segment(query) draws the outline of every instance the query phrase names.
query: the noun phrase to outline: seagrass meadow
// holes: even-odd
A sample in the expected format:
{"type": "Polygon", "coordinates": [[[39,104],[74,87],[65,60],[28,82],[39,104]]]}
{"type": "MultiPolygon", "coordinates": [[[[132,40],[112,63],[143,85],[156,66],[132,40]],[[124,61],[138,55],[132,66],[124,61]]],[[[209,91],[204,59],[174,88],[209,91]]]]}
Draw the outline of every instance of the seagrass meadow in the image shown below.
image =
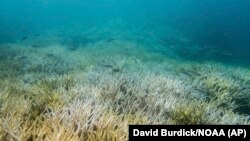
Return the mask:
{"type": "MultiPolygon", "coordinates": [[[[140,7],[141,1],[135,2],[131,0],[119,2],[112,0],[106,0],[106,3],[86,2],[64,0],[59,6],[54,0],[34,3],[27,1],[13,11],[0,5],[0,17],[4,20],[0,20],[0,141],[128,141],[128,124],[155,124],[191,125],[202,124],[250,124],[250,81],[249,46],[247,38],[249,33],[241,33],[246,29],[250,29],[249,25],[233,27],[231,23],[218,26],[214,20],[209,18],[224,15],[211,15],[207,18],[201,12],[199,16],[189,16],[197,12],[184,7],[189,4],[189,1],[175,9],[176,3],[157,0],[159,3],[149,0],[140,7]],[[204,24],[198,19],[210,21],[209,27],[201,28],[204,24]],[[186,16],[197,25],[197,27],[185,20],[186,16]],[[33,9],[27,6],[33,4],[33,9]],[[166,14],[162,13],[168,7],[166,14]],[[185,16],[186,11],[192,11],[185,16]],[[19,16],[27,20],[22,21],[19,16]],[[174,12],[176,16],[171,16],[174,12]]],[[[237,21],[242,24],[250,18],[244,15],[237,21]]],[[[204,3],[193,0],[193,8],[204,3]]],[[[218,5],[219,9],[225,8],[224,12],[231,13],[224,6],[218,5]]],[[[4,0],[6,6],[11,5],[4,0]]],[[[229,1],[224,5],[232,5],[229,1]]]]}

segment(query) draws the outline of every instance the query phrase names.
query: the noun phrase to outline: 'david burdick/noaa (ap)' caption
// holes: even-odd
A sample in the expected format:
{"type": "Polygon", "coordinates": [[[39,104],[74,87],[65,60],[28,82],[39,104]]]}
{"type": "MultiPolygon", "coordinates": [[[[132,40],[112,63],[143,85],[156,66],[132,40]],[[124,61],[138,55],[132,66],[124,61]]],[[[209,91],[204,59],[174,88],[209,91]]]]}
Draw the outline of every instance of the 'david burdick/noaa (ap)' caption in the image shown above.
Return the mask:
{"type": "Polygon", "coordinates": [[[163,140],[175,138],[195,138],[199,139],[204,138],[216,138],[224,140],[249,140],[250,138],[249,139],[250,126],[248,125],[130,125],[129,128],[129,141],[135,141],[148,139],[163,140]]]}

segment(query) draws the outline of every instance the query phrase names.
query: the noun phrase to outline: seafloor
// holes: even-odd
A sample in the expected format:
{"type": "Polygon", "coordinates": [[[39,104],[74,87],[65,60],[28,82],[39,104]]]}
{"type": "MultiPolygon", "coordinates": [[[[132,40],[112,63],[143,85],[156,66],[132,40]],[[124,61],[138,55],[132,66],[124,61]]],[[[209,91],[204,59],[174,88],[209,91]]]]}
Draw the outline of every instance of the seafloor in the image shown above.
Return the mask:
{"type": "MultiPolygon", "coordinates": [[[[12,140],[29,141],[33,140],[88,141],[104,140],[108,141],[119,140],[128,140],[128,124],[250,124],[250,69],[246,66],[225,63],[211,59],[205,58],[197,61],[197,59],[214,53],[215,47],[202,54],[202,46],[195,50],[189,45],[188,49],[182,48],[187,45],[188,40],[177,32],[170,29],[161,30],[158,34],[167,34],[166,39],[160,39],[154,34],[146,30],[126,28],[130,30],[119,27],[112,23],[111,26],[89,28],[79,34],[79,30],[64,30],[64,26],[32,35],[20,36],[15,42],[0,44],[0,140],[12,140]]],[[[217,51],[216,55],[227,56],[232,54],[222,51],[217,51]]]]}

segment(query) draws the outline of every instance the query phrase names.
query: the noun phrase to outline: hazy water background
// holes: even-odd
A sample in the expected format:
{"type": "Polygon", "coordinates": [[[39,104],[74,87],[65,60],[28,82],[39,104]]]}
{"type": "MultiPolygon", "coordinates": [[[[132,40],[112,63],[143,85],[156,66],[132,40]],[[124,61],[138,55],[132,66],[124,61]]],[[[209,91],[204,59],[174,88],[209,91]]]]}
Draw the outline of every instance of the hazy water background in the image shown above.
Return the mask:
{"type": "Polygon", "coordinates": [[[109,0],[0,0],[0,128],[0,140],[36,140],[41,139],[48,140],[100,140],[104,138],[108,140],[127,140],[128,124],[175,124],[180,125],[193,124],[250,124],[250,31],[250,0],[109,0]]]}
{"type": "Polygon", "coordinates": [[[184,46],[179,49],[180,53],[183,57],[187,56],[185,51],[191,49],[195,46],[199,46],[199,56],[195,55],[186,59],[200,60],[198,59],[213,59],[226,62],[235,62],[245,64],[249,64],[250,56],[250,0],[220,0],[222,1],[214,0],[1,0],[0,9],[0,43],[15,42],[27,36],[38,34],[55,29],[62,28],[65,36],[78,33],[81,34],[86,29],[96,27],[99,29],[105,28],[110,21],[120,21],[103,34],[104,36],[111,33],[116,30],[128,30],[139,29],[134,33],[145,39],[155,39],[160,44],[167,47],[173,45],[184,46]],[[170,28],[179,33],[179,35],[186,37],[187,41],[168,36],[169,33],[164,33],[164,28],[170,28]],[[204,58],[202,54],[208,51],[212,52],[212,57],[204,58]]]}

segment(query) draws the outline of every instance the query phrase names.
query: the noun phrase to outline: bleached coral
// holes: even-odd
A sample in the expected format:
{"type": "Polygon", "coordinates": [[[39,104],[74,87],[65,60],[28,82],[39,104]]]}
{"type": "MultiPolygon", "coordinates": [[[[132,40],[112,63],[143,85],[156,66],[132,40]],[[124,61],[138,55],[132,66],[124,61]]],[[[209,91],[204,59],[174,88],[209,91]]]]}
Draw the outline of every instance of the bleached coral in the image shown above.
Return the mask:
{"type": "MultiPolygon", "coordinates": [[[[118,59],[112,59],[104,55],[99,58],[91,58],[95,54],[100,55],[89,48],[75,52],[71,52],[61,47],[51,47],[35,49],[27,47],[26,48],[13,45],[8,52],[6,47],[3,51],[11,56],[14,60],[24,62],[22,67],[15,63],[11,64],[9,59],[0,60],[0,66],[6,66],[6,70],[1,69],[0,74],[1,81],[0,82],[0,140],[83,140],[87,141],[106,140],[118,140],[123,141],[128,139],[127,129],[129,124],[250,124],[247,112],[242,110],[249,107],[250,90],[249,86],[250,74],[248,69],[229,66],[225,67],[220,64],[216,64],[212,62],[206,65],[192,62],[180,62],[169,59],[163,59],[162,55],[145,53],[144,56],[136,56],[140,54],[141,50],[132,49],[134,56],[132,57],[122,52],[117,55],[118,59]],[[118,66],[122,71],[116,72],[111,70],[118,66]],[[152,58],[156,58],[161,61],[160,65],[152,58]],[[9,71],[12,67],[17,68],[13,71],[9,71]],[[16,50],[19,53],[9,53],[16,50]],[[36,61],[42,58],[44,61],[36,61]]],[[[118,52],[118,48],[113,49],[118,52]]]]}

